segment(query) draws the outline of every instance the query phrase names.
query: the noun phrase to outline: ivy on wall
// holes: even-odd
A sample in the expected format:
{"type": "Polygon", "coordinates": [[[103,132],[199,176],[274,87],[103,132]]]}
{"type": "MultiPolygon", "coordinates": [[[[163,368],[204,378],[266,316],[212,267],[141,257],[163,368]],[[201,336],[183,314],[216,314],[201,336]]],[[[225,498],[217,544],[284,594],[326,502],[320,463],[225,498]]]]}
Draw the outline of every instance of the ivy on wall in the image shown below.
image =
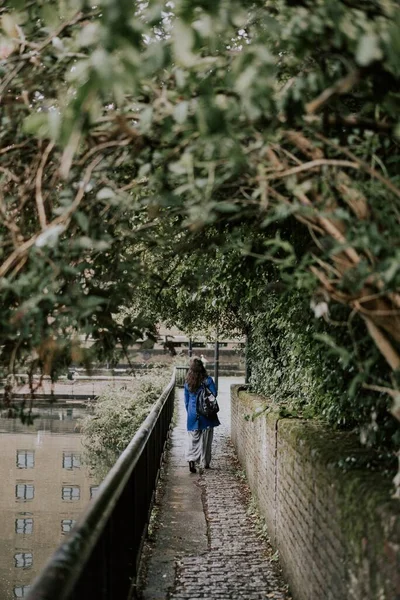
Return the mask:
{"type": "Polygon", "coordinates": [[[279,407],[283,416],[295,416],[321,419],[335,427],[342,428],[356,428],[360,431],[362,440],[372,445],[395,448],[400,442],[400,431],[395,420],[388,411],[388,397],[383,394],[379,395],[365,388],[365,382],[372,378],[379,379],[385,372],[385,363],[377,350],[367,355],[368,339],[357,319],[349,322],[347,311],[341,306],[334,307],[330,315],[317,320],[313,317],[308,300],[299,292],[287,292],[281,295],[270,294],[265,298],[262,309],[249,317],[247,356],[250,369],[250,385],[254,391],[263,395],[279,407]],[[354,346],[353,353],[346,349],[354,346]]]}

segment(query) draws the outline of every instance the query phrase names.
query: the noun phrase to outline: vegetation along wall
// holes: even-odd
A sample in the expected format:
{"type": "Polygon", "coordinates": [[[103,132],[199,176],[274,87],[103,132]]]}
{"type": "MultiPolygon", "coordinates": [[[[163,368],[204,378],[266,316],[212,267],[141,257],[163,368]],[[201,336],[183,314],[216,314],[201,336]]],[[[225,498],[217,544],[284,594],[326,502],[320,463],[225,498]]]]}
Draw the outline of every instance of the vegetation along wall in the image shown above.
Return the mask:
{"type": "Polygon", "coordinates": [[[298,419],[280,418],[279,413],[268,409],[265,398],[233,385],[232,392],[232,438],[252,490],[257,497],[260,509],[266,521],[272,545],[279,550],[280,559],[295,600],[394,600],[400,598],[400,502],[391,498],[392,488],[391,474],[374,470],[374,455],[360,445],[357,436],[349,432],[332,432],[327,426],[317,422],[298,419]]]}

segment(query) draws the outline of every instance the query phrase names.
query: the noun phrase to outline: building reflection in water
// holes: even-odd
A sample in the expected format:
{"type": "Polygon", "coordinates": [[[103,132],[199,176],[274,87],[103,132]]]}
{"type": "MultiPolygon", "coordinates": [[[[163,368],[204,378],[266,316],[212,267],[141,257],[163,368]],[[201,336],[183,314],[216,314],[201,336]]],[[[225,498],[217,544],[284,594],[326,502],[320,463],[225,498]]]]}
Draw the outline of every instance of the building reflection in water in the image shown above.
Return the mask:
{"type": "Polygon", "coordinates": [[[40,414],[32,426],[23,425],[20,421],[0,417],[0,479],[1,483],[0,502],[0,600],[9,600],[26,597],[31,583],[65,535],[69,533],[88,502],[96,493],[99,485],[82,462],[83,450],[78,422],[85,412],[84,407],[76,408],[69,407],[59,408],[54,407],[37,410],[40,414]]]}

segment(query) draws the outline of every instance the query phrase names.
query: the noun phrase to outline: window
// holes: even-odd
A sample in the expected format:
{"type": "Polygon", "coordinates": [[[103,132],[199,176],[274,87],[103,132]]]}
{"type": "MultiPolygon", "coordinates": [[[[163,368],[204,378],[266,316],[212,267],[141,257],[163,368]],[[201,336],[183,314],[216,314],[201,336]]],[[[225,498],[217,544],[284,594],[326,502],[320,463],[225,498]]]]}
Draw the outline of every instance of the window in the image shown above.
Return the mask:
{"type": "Polygon", "coordinates": [[[79,486],[63,486],[62,489],[62,499],[65,500],[70,500],[75,501],[80,499],[80,490],[79,486]]]}
{"type": "Polygon", "coordinates": [[[16,497],[18,500],[27,501],[32,500],[34,497],[34,485],[32,484],[17,484],[16,487],[16,497]]]}
{"type": "Polygon", "coordinates": [[[15,529],[16,533],[28,535],[33,533],[33,519],[24,517],[25,518],[17,518],[15,522],[15,529]]]}
{"type": "Polygon", "coordinates": [[[63,452],[63,468],[66,469],[71,470],[82,467],[81,466],[81,455],[80,453],[70,452],[63,452]]]}
{"type": "Polygon", "coordinates": [[[61,521],[61,527],[62,533],[66,533],[70,532],[75,524],[76,521],[72,519],[65,519],[61,521]]]}
{"type": "Polygon", "coordinates": [[[32,566],[33,562],[33,556],[31,552],[22,552],[14,554],[15,566],[17,568],[29,568],[32,566]]]}
{"type": "Polygon", "coordinates": [[[97,494],[99,487],[100,486],[94,486],[90,487],[90,497],[91,499],[95,497],[97,494]]]}
{"type": "Polygon", "coordinates": [[[35,455],[34,451],[26,450],[17,450],[17,454],[16,461],[17,467],[21,469],[32,468],[35,466],[35,455]]]}
{"type": "Polygon", "coordinates": [[[14,597],[17,598],[23,598],[27,596],[29,591],[31,587],[30,585],[25,585],[27,586],[22,586],[14,587],[14,597]]]}

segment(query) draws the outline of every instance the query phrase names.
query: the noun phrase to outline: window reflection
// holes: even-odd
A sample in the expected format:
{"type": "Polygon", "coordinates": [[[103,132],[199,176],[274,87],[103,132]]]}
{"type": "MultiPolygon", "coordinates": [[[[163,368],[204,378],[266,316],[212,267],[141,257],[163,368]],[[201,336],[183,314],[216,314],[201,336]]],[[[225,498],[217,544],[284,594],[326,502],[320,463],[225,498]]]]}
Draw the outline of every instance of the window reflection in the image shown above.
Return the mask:
{"type": "Polygon", "coordinates": [[[27,586],[20,586],[14,587],[14,597],[17,598],[23,598],[27,596],[29,591],[31,587],[30,585],[25,585],[27,586]]]}
{"type": "Polygon", "coordinates": [[[24,469],[29,468],[33,468],[35,465],[35,455],[34,451],[28,450],[17,450],[17,454],[16,459],[17,468],[24,469]]]}
{"type": "Polygon", "coordinates": [[[75,501],[80,499],[80,487],[78,486],[63,486],[62,489],[62,499],[65,500],[70,500],[75,501]]]}
{"type": "Polygon", "coordinates": [[[33,532],[33,518],[17,518],[15,521],[15,529],[16,533],[21,534],[32,534],[33,532]]]}
{"type": "Polygon", "coordinates": [[[81,455],[80,453],[70,452],[63,452],[63,468],[66,469],[71,470],[82,467],[81,466],[81,455]]]}
{"type": "Polygon", "coordinates": [[[97,494],[99,487],[100,486],[91,486],[90,489],[90,497],[91,499],[95,497],[97,494]]]}
{"type": "Polygon", "coordinates": [[[63,519],[61,522],[61,527],[62,533],[69,533],[72,529],[75,524],[76,521],[72,519],[63,519]]]}
{"type": "Polygon", "coordinates": [[[33,562],[33,556],[32,552],[19,552],[14,555],[15,565],[16,568],[29,568],[32,566],[33,562]]]}
{"type": "Polygon", "coordinates": [[[16,487],[16,498],[17,500],[28,501],[33,499],[34,497],[34,485],[32,484],[17,484],[16,487]]]}

